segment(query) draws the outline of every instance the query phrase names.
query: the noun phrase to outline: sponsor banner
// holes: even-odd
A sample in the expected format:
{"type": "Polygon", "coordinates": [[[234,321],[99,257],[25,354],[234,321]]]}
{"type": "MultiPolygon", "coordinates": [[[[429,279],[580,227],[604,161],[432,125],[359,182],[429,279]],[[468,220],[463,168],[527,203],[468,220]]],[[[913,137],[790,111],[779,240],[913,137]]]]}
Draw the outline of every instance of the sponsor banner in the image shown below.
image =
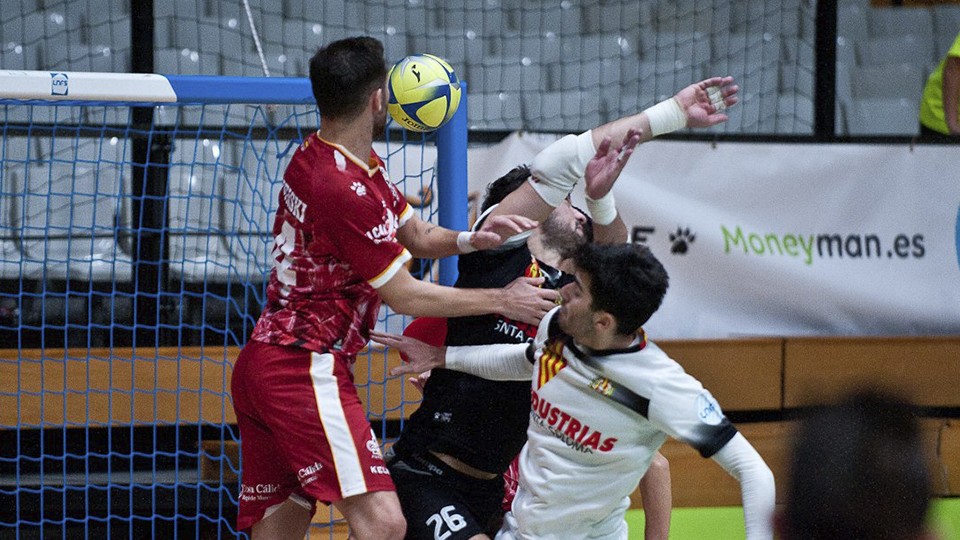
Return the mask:
{"type": "MultiPolygon", "coordinates": [[[[667,268],[672,280],[664,305],[646,327],[657,338],[718,338],[738,336],[829,335],[936,335],[960,333],[960,184],[955,173],[960,169],[960,152],[949,146],[770,144],[653,141],[638,148],[615,188],[618,206],[633,240],[648,245],[667,268]]],[[[484,190],[485,184],[519,163],[529,163],[537,152],[556,138],[514,134],[495,147],[471,150],[471,190],[484,190]]],[[[582,195],[575,191],[574,203],[582,203],[582,195]]]]}

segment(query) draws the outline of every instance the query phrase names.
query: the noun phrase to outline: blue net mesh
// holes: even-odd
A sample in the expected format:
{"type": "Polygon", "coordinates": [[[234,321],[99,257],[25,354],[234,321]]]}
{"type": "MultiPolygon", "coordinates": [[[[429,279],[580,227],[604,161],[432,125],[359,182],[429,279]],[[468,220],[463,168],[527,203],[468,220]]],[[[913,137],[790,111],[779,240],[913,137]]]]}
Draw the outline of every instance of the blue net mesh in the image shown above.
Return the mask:
{"type": "MultiPolygon", "coordinates": [[[[5,101],[0,106],[4,134],[0,148],[0,339],[0,508],[0,537],[236,538],[235,521],[241,460],[229,386],[232,362],[249,335],[264,305],[266,280],[271,269],[272,221],[283,171],[297,144],[320,125],[315,107],[266,105],[166,105],[136,109],[124,104],[72,105],[5,101]]],[[[436,152],[431,137],[392,131],[387,141],[375,143],[391,175],[426,221],[436,221],[436,152]]],[[[401,389],[402,381],[388,378],[385,352],[373,350],[357,360],[357,386],[381,441],[391,440],[418,397],[401,389]]],[[[339,519],[322,505],[312,530],[314,535],[334,537],[339,519]]],[[[378,324],[383,329],[402,330],[404,319],[384,308],[378,324]]],[[[412,270],[432,280],[433,261],[419,261],[412,270]]]]}

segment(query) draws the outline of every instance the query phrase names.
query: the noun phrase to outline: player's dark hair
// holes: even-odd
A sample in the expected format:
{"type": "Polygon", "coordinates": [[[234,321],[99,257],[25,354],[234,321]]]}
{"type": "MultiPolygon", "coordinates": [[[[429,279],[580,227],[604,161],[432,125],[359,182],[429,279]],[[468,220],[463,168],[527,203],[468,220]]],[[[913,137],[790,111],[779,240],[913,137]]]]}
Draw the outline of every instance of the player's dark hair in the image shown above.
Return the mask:
{"type": "Polygon", "coordinates": [[[507,196],[518,188],[530,177],[531,173],[529,166],[525,165],[519,165],[488,185],[486,195],[480,210],[481,213],[493,206],[500,203],[507,196]]]}
{"type": "Polygon", "coordinates": [[[319,49],[310,60],[309,71],[312,88],[321,116],[329,118],[349,118],[358,114],[363,110],[371,93],[377,89],[384,87],[387,73],[383,45],[379,40],[369,37],[353,37],[332,42],[319,49]]]}
{"type": "Polygon", "coordinates": [[[614,316],[617,322],[617,332],[623,335],[635,333],[659,308],[667,290],[669,278],[663,266],[647,247],[639,244],[624,244],[600,245],[587,243],[578,247],[571,256],[578,270],[590,275],[590,291],[593,309],[605,311],[614,316]]]}
{"type": "Polygon", "coordinates": [[[931,494],[931,483],[919,425],[914,409],[908,403],[888,394],[875,391],[861,391],[851,395],[836,405],[817,409],[802,421],[793,445],[785,508],[781,525],[786,539],[828,540],[856,538],[866,540],[916,538],[922,533],[931,494]]]}

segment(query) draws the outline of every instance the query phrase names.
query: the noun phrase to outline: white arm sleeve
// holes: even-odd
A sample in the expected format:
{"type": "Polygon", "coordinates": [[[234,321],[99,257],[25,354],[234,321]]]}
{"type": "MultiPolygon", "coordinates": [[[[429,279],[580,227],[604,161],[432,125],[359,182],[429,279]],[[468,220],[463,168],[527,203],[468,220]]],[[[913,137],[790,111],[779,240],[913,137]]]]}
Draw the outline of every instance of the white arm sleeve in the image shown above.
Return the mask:
{"type": "Polygon", "coordinates": [[[762,458],[742,434],[738,433],[711,458],[722,466],[728,473],[740,482],[742,494],[747,540],[768,540],[773,538],[772,520],[775,507],[775,481],[771,471],[762,458]]]}
{"type": "Polygon", "coordinates": [[[446,347],[445,368],[470,374],[490,380],[508,381],[513,380],[520,381],[532,378],[533,368],[532,364],[527,357],[528,344],[493,344],[493,345],[446,347]]]}
{"type": "Polygon", "coordinates": [[[546,203],[554,207],[559,206],[573,189],[576,184],[584,175],[585,169],[589,161],[596,154],[596,149],[593,144],[592,131],[587,131],[578,135],[568,135],[553,143],[536,155],[531,166],[531,177],[528,181],[534,189],[546,203]]]}

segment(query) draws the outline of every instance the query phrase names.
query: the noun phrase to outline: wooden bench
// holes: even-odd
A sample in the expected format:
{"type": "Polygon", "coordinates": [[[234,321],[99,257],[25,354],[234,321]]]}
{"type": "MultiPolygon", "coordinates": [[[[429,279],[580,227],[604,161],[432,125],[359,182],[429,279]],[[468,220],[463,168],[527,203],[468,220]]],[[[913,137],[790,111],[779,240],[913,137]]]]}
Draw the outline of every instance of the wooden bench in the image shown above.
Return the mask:
{"type": "MultiPolygon", "coordinates": [[[[658,343],[711,391],[727,413],[752,412],[775,418],[767,422],[740,423],[738,427],[765,457],[778,478],[785,478],[790,426],[778,417],[781,413],[828,400],[852,388],[883,387],[904,393],[920,405],[954,412],[960,405],[960,337],[888,338],[808,338],[804,337],[721,340],[671,340],[658,343]]],[[[189,348],[23,350],[0,350],[0,425],[7,427],[108,426],[209,423],[219,425],[237,422],[229,398],[229,381],[238,348],[193,347],[189,348]]],[[[710,460],[703,460],[694,450],[670,440],[662,449],[671,463],[675,506],[707,506],[739,504],[740,497],[738,484],[710,460]]],[[[361,355],[354,367],[355,379],[373,420],[406,418],[417,407],[420,394],[401,378],[388,378],[385,371],[400,362],[395,353],[373,350],[361,355]]],[[[960,418],[926,419],[923,426],[930,442],[939,495],[960,496],[960,418]]],[[[204,441],[201,468],[204,478],[232,481],[226,459],[235,470],[239,451],[235,442],[204,441]]]]}
{"type": "MultiPolygon", "coordinates": [[[[904,395],[920,406],[950,409],[960,408],[960,337],[871,337],[803,338],[767,338],[732,340],[681,340],[660,342],[660,346],[711,391],[725,411],[787,411],[830,401],[850,390],[864,388],[882,388],[904,395]]],[[[738,483],[711,460],[701,458],[697,451],[670,439],[661,450],[670,462],[675,507],[740,505],[740,493],[738,483]]],[[[960,496],[960,419],[924,419],[923,426],[935,483],[935,493],[942,496],[960,496]]],[[[782,494],[793,427],[789,421],[738,423],[739,429],[765,459],[778,480],[778,494],[782,494]]]]}
{"type": "Polygon", "coordinates": [[[834,338],[792,338],[785,341],[783,379],[784,408],[795,408],[828,400],[843,392],[856,388],[871,387],[887,388],[905,395],[918,405],[927,407],[960,408],[960,337],[935,337],[913,338],[887,337],[840,337],[834,338]]]}
{"type": "MultiPolygon", "coordinates": [[[[741,504],[741,495],[738,483],[712,460],[703,458],[691,447],[673,440],[669,440],[660,450],[670,463],[674,507],[696,507],[737,506],[741,504]]],[[[960,419],[927,419],[922,422],[922,429],[929,453],[928,458],[932,472],[934,493],[939,496],[960,496],[960,419]]],[[[791,438],[796,425],[791,422],[741,423],[738,428],[757,450],[771,469],[777,481],[778,502],[782,502],[789,469],[789,455],[791,438]]],[[[639,494],[634,494],[634,507],[641,507],[639,494]]]]}
{"type": "MultiPolygon", "coordinates": [[[[239,347],[162,347],[134,349],[68,349],[22,350],[0,349],[0,427],[83,426],[101,426],[193,423],[236,424],[236,418],[229,395],[230,378],[239,347]]],[[[360,395],[374,418],[398,419],[409,415],[419,402],[419,393],[400,378],[387,378],[388,368],[400,363],[398,356],[391,351],[386,362],[384,350],[372,350],[359,356],[354,368],[355,380],[362,385],[360,395]]]]}

